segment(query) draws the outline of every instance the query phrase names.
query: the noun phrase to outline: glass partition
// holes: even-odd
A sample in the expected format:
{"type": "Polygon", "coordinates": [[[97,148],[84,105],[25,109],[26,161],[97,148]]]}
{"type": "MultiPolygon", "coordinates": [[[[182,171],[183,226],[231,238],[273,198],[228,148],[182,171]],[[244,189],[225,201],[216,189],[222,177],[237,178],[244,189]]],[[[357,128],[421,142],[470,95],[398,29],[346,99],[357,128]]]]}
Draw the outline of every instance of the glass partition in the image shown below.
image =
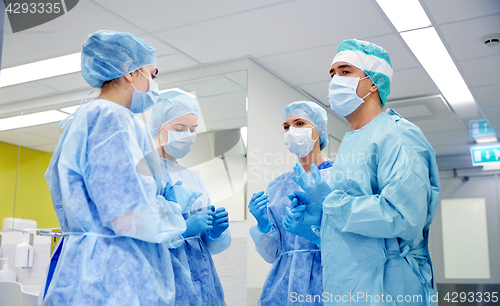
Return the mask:
{"type": "MultiPolygon", "coordinates": [[[[196,94],[201,109],[200,124],[197,139],[192,151],[178,163],[191,169],[200,175],[205,183],[213,204],[218,207],[223,205],[229,211],[231,221],[245,220],[246,129],[247,70],[233,72],[186,80],[181,82],[161,84],[160,91],[176,88],[196,94]]],[[[44,175],[55,147],[63,129],[59,127],[60,122],[79,107],[79,101],[68,101],[55,106],[40,108],[35,107],[18,112],[1,115],[0,119],[9,119],[0,121],[0,189],[1,193],[0,222],[8,217],[32,219],[37,221],[38,228],[50,228],[59,226],[52,204],[50,193],[44,175]]],[[[149,112],[137,116],[148,123],[149,112]]],[[[95,97],[99,93],[93,93],[88,99],[95,97]]]]}

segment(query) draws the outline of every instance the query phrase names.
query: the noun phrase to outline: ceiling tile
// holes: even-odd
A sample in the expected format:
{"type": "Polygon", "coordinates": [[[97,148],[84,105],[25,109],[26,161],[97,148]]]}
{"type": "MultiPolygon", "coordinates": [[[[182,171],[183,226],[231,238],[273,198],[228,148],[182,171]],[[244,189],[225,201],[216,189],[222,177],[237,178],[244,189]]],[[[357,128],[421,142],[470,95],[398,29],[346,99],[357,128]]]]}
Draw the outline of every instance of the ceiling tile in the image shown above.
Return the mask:
{"type": "Polygon", "coordinates": [[[49,86],[62,92],[67,91],[88,88],[90,93],[91,89],[92,90],[89,84],[85,80],[82,76],[80,72],[73,73],[54,77],[41,80],[38,81],[38,83],[49,86]]]}
{"type": "Polygon", "coordinates": [[[492,126],[500,125],[500,107],[496,107],[498,108],[490,108],[484,109],[484,114],[485,112],[486,117],[492,126]]]}
{"type": "Polygon", "coordinates": [[[493,127],[498,137],[499,136],[500,138],[499,134],[500,136],[500,122],[497,123],[499,123],[498,125],[494,125],[493,127]]]}
{"type": "Polygon", "coordinates": [[[20,138],[19,131],[17,130],[9,130],[5,131],[0,131],[0,142],[4,142],[7,143],[18,146],[20,142],[19,136],[20,138]]]}
{"type": "Polygon", "coordinates": [[[166,72],[177,70],[193,67],[199,65],[199,63],[188,57],[182,54],[178,53],[177,54],[165,55],[158,58],[158,66],[159,74],[162,74],[166,72]]]}
{"type": "Polygon", "coordinates": [[[327,97],[328,95],[328,88],[330,81],[331,80],[309,84],[298,86],[302,89],[307,93],[323,103],[325,106],[329,107],[330,103],[327,97]]]}
{"type": "Polygon", "coordinates": [[[441,0],[437,1],[433,0],[424,0],[425,4],[430,11],[432,18],[439,24],[452,22],[466,19],[479,17],[493,14],[500,13],[500,5],[498,0],[483,0],[479,1],[461,0],[441,0]]]}
{"type": "Polygon", "coordinates": [[[402,99],[406,98],[430,95],[440,94],[438,89],[423,68],[413,68],[415,69],[395,70],[392,79],[391,88],[391,92],[387,99],[391,100],[402,99]]]}
{"type": "MultiPolygon", "coordinates": [[[[212,130],[223,125],[225,121],[231,121],[233,125],[228,125],[232,127],[239,127],[246,125],[246,92],[238,92],[204,98],[199,98],[200,109],[201,109],[205,123],[208,129],[212,130]],[[243,120],[244,124],[241,125],[237,122],[242,122],[243,120]]],[[[228,126],[224,129],[230,128],[228,126]]]]}
{"type": "Polygon", "coordinates": [[[230,118],[214,121],[207,121],[206,123],[207,129],[211,131],[216,130],[222,130],[240,128],[246,126],[247,126],[247,117],[245,116],[243,117],[234,118],[230,118]]]}
{"type": "Polygon", "coordinates": [[[338,44],[315,48],[293,52],[258,58],[262,63],[283,78],[295,84],[301,84],[317,82],[328,80],[330,79],[330,65],[338,47],[338,44]]]}
{"type": "Polygon", "coordinates": [[[20,144],[21,146],[30,148],[36,146],[49,144],[54,142],[54,140],[30,134],[23,131],[24,129],[21,130],[21,136],[19,136],[19,130],[14,130],[0,131],[0,141],[16,145],[20,144]],[[20,138],[20,142],[19,141],[20,138]]]}
{"type": "Polygon", "coordinates": [[[59,127],[60,122],[55,122],[53,123],[52,123],[40,125],[28,127],[22,129],[23,133],[27,133],[33,136],[36,136],[45,138],[50,139],[53,143],[53,141],[58,142],[59,138],[63,131],[63,129],[59,127]]]}
{"type": "Polygon", "coordinates": [[[132,21],[137,25],[146,31],[151,32],[201,21],[215,18],[282,2],[284,0],[263,0],[241,1],[212,0],[209,2],[201,0],[189,1],[178,1],[148,0],[148,6],[153,9],[149,10],[147,15],[142,18],[137,18],[139,12],[144,11],[144,3],[134,0],[93,0],[97,3],[124,18],[132,21]]]}
{"type": "Polygon", "coordinates": [[[406,119],[418,117],[425,117],[430,116],[433,114],[431,112],[426,106],[421,104],[422,105],[417,105],[407,106],[395,108],[395,111],[406,119]]]}
{"type": "Polygon", "coordinates": [[[317,1],[291,1],[283,5],[271,6],[264,9],[250,11],[240,14],[198,23],[156,33],[159,38],[203,63],[207,63],[250,55],[257,57],[305,49],[330,44],[354,37],[361,38],[393,33],[393,29],[388,25],[387,21],[374,6],[373,2],[369,0],[358,1],[358,6],[364,6],[364,10],[356,10],[350,1],[315,0],[317,1]],[[337,11],[345,12],[332,18],[332,13],[337,11]],[[353,14],[362,22],[352,22],[353,14]]]}
{"type": "Polygon", "coordinates": [[[444,25],[439,27],[451,52],[457,60],[461,60],[496,55],[500,55],[500,46],[488,46],[484,44],[482,37],[488,34],[500,32],[500,15],[491,16],[444,25]]]}
{"type": "Polygon", "coordinates": [[[248,71],[246,70],[242,70],[244,71],[230,72],[232,73],[223,74],[223,76],[229,79],[242,87],[246,89],[248,86],[248,75],[247,77],[248,71]]]}
{"type": "Polygon", "coordinates": [[[31,99],[57,92],[57,91],[53,89],[43,85],[37,82],[31,82],[27,83],[19,84],[0,88],[0,105],[31,99]]]}
{"type": "Polygon", "coordinates": [[[178,51],[173,48],[153,35],[152,35],[148,33],[144,33],[146,34],[138,35],[138,37],[142,39],[155,48],[156,54],[159,57],[165,55],[177,53],[178,51]]]}
{"type": "Polygon", "coordinates": [[[32,149],[33,149],[45,152],[53,152],[55,149],[57,145],[57,142],[56,142],[48,144],[37,146],[32,147],[32,149]]]}
{"type": "Polygon", "coordinates": [[[382,47],[389,53],[393,69],[398,70],[421,67],[411,51],[403,40],[399,33],[389,35],[381,36],[365,39],[382,47]]]}
{"type": "MultiPolygon", "coordinates": [[[[465,76],[467,82],[470,87],[483,86],[495,84],[500,84],[500,69],[497,68],[500,67],[500,56],[490,56],[492,57],[487,57],[469,60],[460,61],[459,64],[465,76]]],[[[497,48],[500,48],[498,45],[497,48]]]]}
{"type": "Polygon", "coordinates": [[[433,148],[438,156],[445,155],[455,155],[470,154],[469,145],[467,144],[458,144],[454,145],[442,145],[436,146],[438,145],[433,145],[433,148]]]}
{"type": "Polygon", "coordinates": [[[471,90],[474,95],[476,100],[483,108],[500,107],[500,96],[499,92],[500,84],[500,79],[499,84],[477,87],[472,87],[471,90]]]}
{"type": "MultiPolygon", "coordinates": [[[[398,100],[391,100],[386,103],[386,107],[391,107],[399,113],[400,109],[414,117],[418,115],[426,116],[423,114],[427,113],[428,118],[412,118],[415,119],[433,119],[447,117],[451,117],[454,115],[448,107],[444,99],[439,95],[438,95],[424,97],[398,100]],[[428,110],[422,109],[417,109],[416,106],[424,106],[428,110]],[[409,107],[413,108],[415,109],[409,109],[409,107]]],[[[406,117],[405,115],[402,116],[406,117]]]]}
{"type": "Polygon", "coordinates": [[[430,143],[434,146],[443,146],[448,145],[465,144],[472,143],[473,141],[468,130],[466,129],[462,129],[458,130],[438,132],[426,133],[425,135],[430,143]]]}
{"type": "Polygon", "coordinates": [[[468,130],[456,117],[446,117],[448,118],[430,119],[415,119],[409,120],[416,125],[421,129],[424,134],[435,132],[446,132],[456,130],[468,130]]]}
{"type": "Polygon", "coordinates": [[[216,77],[204,78],[201,81],[185,83],[181,85],[182,89],[189,92],[196,92],[197,96],[205,97],[230,93],[235,92],[239,92],[244,91],[246,96],[246,90],[241,86],[226,78],[222,76],[214,76],[216,77]]]}
{"type": "MultiPolygon", "coordinates": [[[[138,35],[144,32],[128,21],[121,18],[111,12],[106,11],[91,1],[79,1],[75,8],[64,15],[35,28],[16,33],[12,33],[10,25],[4,30],[2,68],[5,68],[36,61],[79,52],[86,37],[90,34],[98,30],[106,29],[132,33],[138,35]]],[[[149,17],[142,19],[149,20],[149,17]]]]}

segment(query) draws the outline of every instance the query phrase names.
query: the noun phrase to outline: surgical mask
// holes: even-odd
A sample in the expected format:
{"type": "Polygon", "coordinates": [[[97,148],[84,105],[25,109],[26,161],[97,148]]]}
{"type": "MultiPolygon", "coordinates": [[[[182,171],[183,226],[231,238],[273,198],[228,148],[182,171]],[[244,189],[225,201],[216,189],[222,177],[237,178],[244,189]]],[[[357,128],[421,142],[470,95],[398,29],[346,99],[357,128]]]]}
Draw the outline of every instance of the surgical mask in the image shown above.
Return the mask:
{"type": "Polygon", "coordinates": [[[158,86],[152,79],[147,77],[141,70],[138,70],[141,74],[149,80],[149,88],[147,92],[136,91],[137,90],[132,82],[131,84],[135,90],[133,94],[132,99],[130,110],[134,113],[142,113],[146,111],[152,107],[157,103],[159,95],[159,91],[158,86]]]}
{"type": "Polygon", "coordinates": [[[196,139],[196,133],[192,133],[188,131],[179,132],[167,130],[168,132],[168,141],[169,142],[165,143],[160,134],[160,138],[162,142],[162,146],[164,150],[168,155],[173,157],[177,159],[180,159],[186,156],[191,150],[193,146],[196,139]]]}
{"type": "Polygon", "coordinates": [[[342,116],[347,116],[353,112],[364,102],[364,98],[371,94],[371,91],[361,99],[356,92],[360,80],[368,78],[368,76],[363,78],[342,76],[334,75],[330,82],[328,98],[330,102],[332,110],[336,112],[342,116]]]}
{"type": "Polygon", "coordinates": [[[298,128],[290,126],[288,131],[284,135],[284,141],[283,139],[284,144],[290,151],[292,153],[301,158],[307,156],[312,150],[315,144],[319,137],[315,140],[312,139],[312,128],[298,128]]]}

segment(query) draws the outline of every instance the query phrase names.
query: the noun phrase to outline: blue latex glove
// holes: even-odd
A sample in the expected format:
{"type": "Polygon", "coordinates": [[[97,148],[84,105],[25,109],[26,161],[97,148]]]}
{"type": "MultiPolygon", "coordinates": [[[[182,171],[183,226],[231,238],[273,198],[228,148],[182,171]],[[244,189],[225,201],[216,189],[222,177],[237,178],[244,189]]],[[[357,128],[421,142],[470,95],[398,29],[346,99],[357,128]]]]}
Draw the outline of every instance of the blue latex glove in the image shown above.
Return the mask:
{"type": "Polygon", "coordinates": [[[264,194],[264,191],[260,191],[262,192],[254,193],[250,201],[249,206],[250,211],[257,221],[259,229],[263,232],[269,232],[270,228],[270,223],[267,211],[267,207],[269,202],[268,196],[264,194]]]}
{"type": "Polygon", "coordinates": [[[318,204],[312,201],[305,192],[301,191],[294,191],[294,193],[287,195],[291,201],[292,211],[294,215],[293,219],[297,221],[305,224],[311,226],[311,225],[320,226],[321,222],[322,214],[322,204],[318,204]]]}
{"type": "Polygon", "coordinates": [[[300,213],[293,213],[289,207],[285,207],[286,211],[285,219],[284,217],[283,221],[283,225],[286,230],[291,233],[305,238],[309,239],[312,243],[319,244],[321,238],[313,232],[310,225],[305,224],[297,221],[296,219],[300,216],[300,213]]]}
{"type": "Polygon", "coordinates": [[[200,192],[195,191],[187,187],[181,186],[176,183],[172,188],[175,194],[176,202],[176,203],[180,205],[182,214],[188,211],[189,211],[191,206],[196,200],[198,198],[203,194],[200,192]]]}
{"type": "Polygon", "coordinates": [[[300,164],[296,163],[294,167],[294,171],[297,176],[292,176],[292,180],[294,180],[305,192],[310,199],[315,203],[322,204],[324,200],[332,191],[328,184],[323,180],[319,171],[319,170],[315,164],[312,164],[310,167],[311,173],[315,182],[310,181],[308,175],[300,164]]]}
{"type": "Polygon", "coordinates": [[[228,212],[226,211],[224,207],[220,207],[215,210],[215,206],[212,206],[211,209],[215,214],[213,224],[213,229],[209,231],[209,235],[213,238],[218,238],[229,226],[228,212]]]}
{"type": "Polygon", "coordinates": [[[165,186],[163,194],[164,198],[168,201],[175,202],[177,203],[173,187],[176,186],[180,186],[182,185],[182,181],[179,180],[174,184],[172,186],[170,182],[167,182],[166,186],[165,186]]]}
{"type": "Polygon", "coordinates": [[[187,228],[183,235],[185,237],[193,236],[204,232],[208,230],[213,230],[213,224],[214,212],[209,210],[210,211],[205,211],[199,212],[189,217],[186,221],[186,226],[187,228]]]}

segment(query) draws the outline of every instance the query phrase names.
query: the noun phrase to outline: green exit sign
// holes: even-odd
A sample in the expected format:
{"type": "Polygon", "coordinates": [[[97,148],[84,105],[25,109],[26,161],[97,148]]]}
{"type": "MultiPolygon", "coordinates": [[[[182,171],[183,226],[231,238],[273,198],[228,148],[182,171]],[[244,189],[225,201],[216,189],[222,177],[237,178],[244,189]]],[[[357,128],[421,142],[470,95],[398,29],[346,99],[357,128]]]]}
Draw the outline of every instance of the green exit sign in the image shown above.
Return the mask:
{"type": "Polygon", "coordinates": [[[495,132],[487,120],[472,120],[474,121],[470,121],[470,131],[472,138],[476,138],[478,137],[485,136],[496,135],[495,132]]]}
{"type": "Polygon", "coordinates": [[[473,165],[474,166],[496,163],[500,163],[500,143],[491,144],[486,146],[471,146],[470,148],[473,165]]]}

